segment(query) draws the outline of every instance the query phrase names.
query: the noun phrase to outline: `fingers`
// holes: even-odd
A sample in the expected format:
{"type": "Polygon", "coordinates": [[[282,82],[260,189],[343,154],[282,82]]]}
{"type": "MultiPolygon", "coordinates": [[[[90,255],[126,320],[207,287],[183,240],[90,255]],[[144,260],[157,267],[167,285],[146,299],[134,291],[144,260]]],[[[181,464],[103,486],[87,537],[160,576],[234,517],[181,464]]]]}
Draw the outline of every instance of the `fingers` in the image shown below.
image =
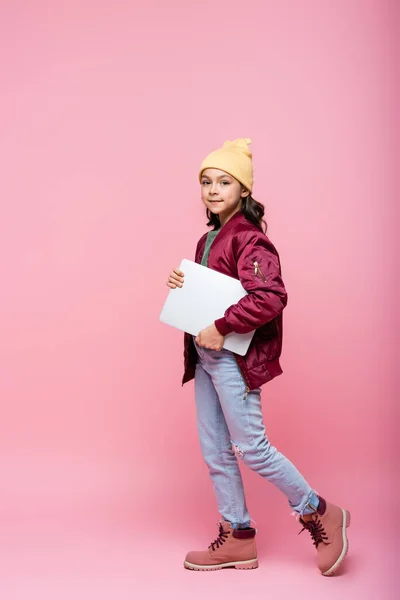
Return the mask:
{"type": "Polygon", "coordinates": [[[208,350],[211,350],[220,352],[222,349],[222,347],[216,346],[206,345],[202,346],[204,345],[198,343],[199,346],[203,347],[208,350]]]}
{"type": "Polygon", "coordinates": [[[223,347],[223,346],[215,344],[203,344],[201,341],[201,339],[198,335],[195,340],[198,345],[208,350],[221,351],[222,351],[223,347]]]}
{"type": "Polygon", "coordinates": [[[177,287],[182,287],[183,285],[184,279],[184,275],[182,271],[178,268],[173,271],[172,271],[169,276],[168,283],[167,281],[167,286],[171,288],[171,289],[175,289],[177,287]]]}

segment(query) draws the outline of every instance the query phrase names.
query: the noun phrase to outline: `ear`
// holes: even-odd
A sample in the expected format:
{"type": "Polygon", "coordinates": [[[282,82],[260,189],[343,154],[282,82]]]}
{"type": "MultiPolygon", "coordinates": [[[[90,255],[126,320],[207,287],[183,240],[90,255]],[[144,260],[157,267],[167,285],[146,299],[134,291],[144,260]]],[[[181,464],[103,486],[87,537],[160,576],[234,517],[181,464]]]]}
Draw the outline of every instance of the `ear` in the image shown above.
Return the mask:
{"type": "Polygon", "coordinates": [[[241,196],[242,198],[246,198],[246,197],[250,196],[250,192],[245,188],[243,187],[241,192],[241,196]]]}

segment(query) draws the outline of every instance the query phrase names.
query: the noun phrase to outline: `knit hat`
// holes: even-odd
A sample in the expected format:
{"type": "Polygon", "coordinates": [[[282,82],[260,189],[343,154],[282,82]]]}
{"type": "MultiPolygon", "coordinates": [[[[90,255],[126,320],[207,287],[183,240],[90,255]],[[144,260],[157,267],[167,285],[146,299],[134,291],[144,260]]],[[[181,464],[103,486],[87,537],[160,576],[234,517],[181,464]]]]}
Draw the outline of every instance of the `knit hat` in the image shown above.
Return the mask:
{"type": "Polygon", "coordinates": [[[252,154],[248,146],[251,142],[251,138],[238,138],[233,141],[225,141],[222,148],[212,151],[204,160],[201,165],[201,169],[199,173],[199,181],[201,177],[203,171],[208,168],[214,168],[222,170],[234,177],[251,192],[253,184],[252,154]]]}

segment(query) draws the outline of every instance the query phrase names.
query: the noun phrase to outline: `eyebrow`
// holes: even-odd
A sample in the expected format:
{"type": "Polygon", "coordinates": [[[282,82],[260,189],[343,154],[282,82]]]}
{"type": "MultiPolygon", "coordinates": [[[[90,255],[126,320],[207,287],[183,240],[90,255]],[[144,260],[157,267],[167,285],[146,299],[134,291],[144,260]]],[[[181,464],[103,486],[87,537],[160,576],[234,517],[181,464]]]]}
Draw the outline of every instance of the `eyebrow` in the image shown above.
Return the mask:
{"type": "MultiPolygon", "coordinates": [[[[221,179],[226,177],[233,178],[228,174],[227,173],[219,176],[217,176],[217,179],[221,179]]],[[[203,178],[212,179],[207,175],[203,174],[202,177],[203,178]]]]}

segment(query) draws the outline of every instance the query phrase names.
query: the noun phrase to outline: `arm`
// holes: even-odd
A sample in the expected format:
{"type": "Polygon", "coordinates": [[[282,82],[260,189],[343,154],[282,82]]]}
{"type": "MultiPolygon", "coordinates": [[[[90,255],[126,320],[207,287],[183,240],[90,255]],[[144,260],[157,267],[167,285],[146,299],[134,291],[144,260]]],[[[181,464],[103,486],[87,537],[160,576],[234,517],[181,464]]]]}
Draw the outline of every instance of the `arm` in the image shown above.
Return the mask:
{"type": "Polygon", "coordinates": [[[266,236],[257,232],[252,232],[251,237],[241,244],[238,254],[237,262],[239,278],[248,295],[243,298],[236,304],[227,309],[223,317],[215,321],[214,325],[223,337],[232,332],[241,333],[246,333],[258,328],[275,318],[287,304],[287,294],[281,276],[279,258],[271,243],[266,236]]]}

